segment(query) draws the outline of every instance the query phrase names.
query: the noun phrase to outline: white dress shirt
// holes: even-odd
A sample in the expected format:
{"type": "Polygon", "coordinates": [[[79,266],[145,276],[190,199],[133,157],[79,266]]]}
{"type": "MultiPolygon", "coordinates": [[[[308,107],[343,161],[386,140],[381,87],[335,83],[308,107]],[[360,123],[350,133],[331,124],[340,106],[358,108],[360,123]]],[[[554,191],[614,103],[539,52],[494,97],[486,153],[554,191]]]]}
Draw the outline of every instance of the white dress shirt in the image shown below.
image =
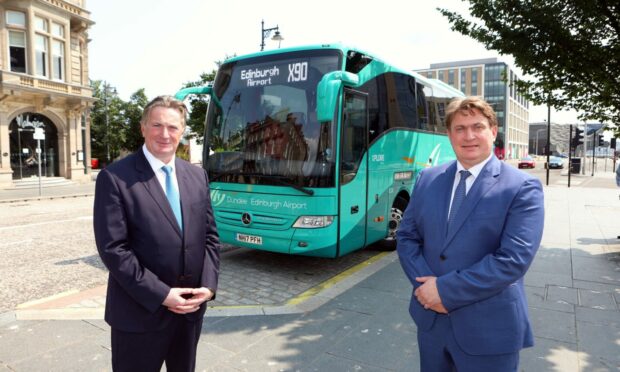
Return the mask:
{"type": "Polygon", "coordinates": [[[165,165],[169,165],[172,169],[172,179],[173,185],[176,189],[180,196],[177,178],[177,175],[175,165],[175,158],[174,156],[168,164],[164,163],[149,152],[145,144],[142,149],[146,158],[154,172],[160,185],[166,195],[166,173],[161,169],[165,165]]]}
{"type": "MultiPolygon", "coordinates": [[[[457,167],[456,174],[454,180],[451,194],[450,207],[452,207],[452,202],[456,189],[461,177],[460,170],[467,170],[472,174],[466,179],[466,196],[469,191],[475,180],[479,175],[482,170],[494,154],[491,152],[490,156],[480,163],[468,169],[465,169],[463,165],[457,160],[457,167]]],[[[447,214],[449,215],[450,209],[447,214]]]]}

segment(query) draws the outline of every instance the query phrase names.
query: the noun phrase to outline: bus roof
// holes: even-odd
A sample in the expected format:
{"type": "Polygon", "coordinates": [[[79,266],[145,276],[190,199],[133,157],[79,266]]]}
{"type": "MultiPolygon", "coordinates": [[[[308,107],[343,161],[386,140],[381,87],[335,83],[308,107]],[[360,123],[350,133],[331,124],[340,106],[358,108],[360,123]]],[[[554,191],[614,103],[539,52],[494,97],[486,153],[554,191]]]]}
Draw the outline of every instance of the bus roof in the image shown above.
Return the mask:
{"type": "Polygon", "coordinates": [[[432,86],[434,91],[436,90],[443,95],[448,96],[465,96],[461,91],[440,80],[425,77],[414,71],[401,68],[394,65],[380,58],[375,55],[355,46],[339,43],[329,43],[325,44],[315,44],[289,47],[285,48],[263,51],[232,57],[223,62],[227,63],[260,56],[273,55],[290,52],[307,50],[328,49],[341,51],[345,55],[350,51],[355,51],[367,55],[377,62],[390,66],[390,70],[413,76],[417,80],[432,86]]]}

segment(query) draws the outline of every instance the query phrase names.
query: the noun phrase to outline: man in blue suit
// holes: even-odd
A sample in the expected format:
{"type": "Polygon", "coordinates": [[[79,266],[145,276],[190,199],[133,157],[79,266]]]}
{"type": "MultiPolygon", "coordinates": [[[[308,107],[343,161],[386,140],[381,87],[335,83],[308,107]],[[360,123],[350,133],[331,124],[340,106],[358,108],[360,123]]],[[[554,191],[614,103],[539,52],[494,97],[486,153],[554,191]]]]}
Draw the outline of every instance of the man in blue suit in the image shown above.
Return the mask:
{"type": "Polygon", "coordinates": [[[141,129],[145,142],[143,147],[135,153],[105,168],[97,177],[94,208],[94,229],[97,249],[109,272],[105,319],[111,328],[112,364],[114,371],[159,371],[165,361],[168,371],[194,371],[196,350],[201,331],[206,302],[214,298],[218,282],[220,245],[212,210],[207,175],[203,169],[176,158],[175,153],[185,128],[187,109],[183,103],[168,96],[160,96],[151,101],[145,108],[141,122],[141,129]]]}
{"type": "Polygon", "coordinates": [[[398,233],[397,248],[401,264],[414,288],[409,310],[417,328],[422,371],[517,371],[520,349],[533,345],[533,335],[529,321],[523,279],[540,245],[544,221],[544,206],[542,186],[539,180],[497,159],[491,150],[498,131],[496,115],[488,103],[475,97],[454,100],[447,108],[446,117],[449,138],[458,161],[421,171],[398,233]]]}

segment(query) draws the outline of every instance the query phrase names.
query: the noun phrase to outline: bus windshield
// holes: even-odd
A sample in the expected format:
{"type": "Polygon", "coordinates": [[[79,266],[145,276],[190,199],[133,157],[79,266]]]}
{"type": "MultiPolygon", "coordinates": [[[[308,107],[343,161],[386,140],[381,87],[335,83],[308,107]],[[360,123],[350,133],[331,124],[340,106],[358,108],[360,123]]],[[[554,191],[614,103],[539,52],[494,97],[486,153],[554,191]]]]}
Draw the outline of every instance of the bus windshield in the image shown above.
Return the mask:
{"type": "Polygon", "coordinates": [[[340,69],[342,56],[338,50],[318,50],[270,55],[230,62],[220,66],[213,88],[213,94],[206,122],[207,167],[211,181],[250,184],[281,185],[286,184],[298,187],[334,187],[335,137],[335,125],[330,122],[319,123],[316,118],[317,86],[324,74],[340,69]]]}

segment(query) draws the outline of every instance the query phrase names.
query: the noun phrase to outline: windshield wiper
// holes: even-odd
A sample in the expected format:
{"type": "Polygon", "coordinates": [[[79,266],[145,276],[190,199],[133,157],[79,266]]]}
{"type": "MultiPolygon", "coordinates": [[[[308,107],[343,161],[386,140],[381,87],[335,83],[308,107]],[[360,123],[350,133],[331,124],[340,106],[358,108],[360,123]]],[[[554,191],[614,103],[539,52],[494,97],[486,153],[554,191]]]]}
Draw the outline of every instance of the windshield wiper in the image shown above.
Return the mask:
{"type": "Polygon", "coordinates": [[[274,175],[267,175],[260,173],[238,172],[221,172],[216,175],[210,179],[210,182],[214,182],[218,179],[222,177],[231,175],[264,178],[272,180],[282,185],[287,186],[304,193],[308,195],[314,195],[314,190],[308,189],[302,186],[292,183],[287,177],[274,175]]]}
{"type": "Polygon", "coordinates": [[[256,176],[274,180],[282,185],[287,186],[304,193],[308,195],[314,195],[314,191],[298,185],[291,182],[287,177],[271,175],[257,174],[255,174],[256,176]]]}

